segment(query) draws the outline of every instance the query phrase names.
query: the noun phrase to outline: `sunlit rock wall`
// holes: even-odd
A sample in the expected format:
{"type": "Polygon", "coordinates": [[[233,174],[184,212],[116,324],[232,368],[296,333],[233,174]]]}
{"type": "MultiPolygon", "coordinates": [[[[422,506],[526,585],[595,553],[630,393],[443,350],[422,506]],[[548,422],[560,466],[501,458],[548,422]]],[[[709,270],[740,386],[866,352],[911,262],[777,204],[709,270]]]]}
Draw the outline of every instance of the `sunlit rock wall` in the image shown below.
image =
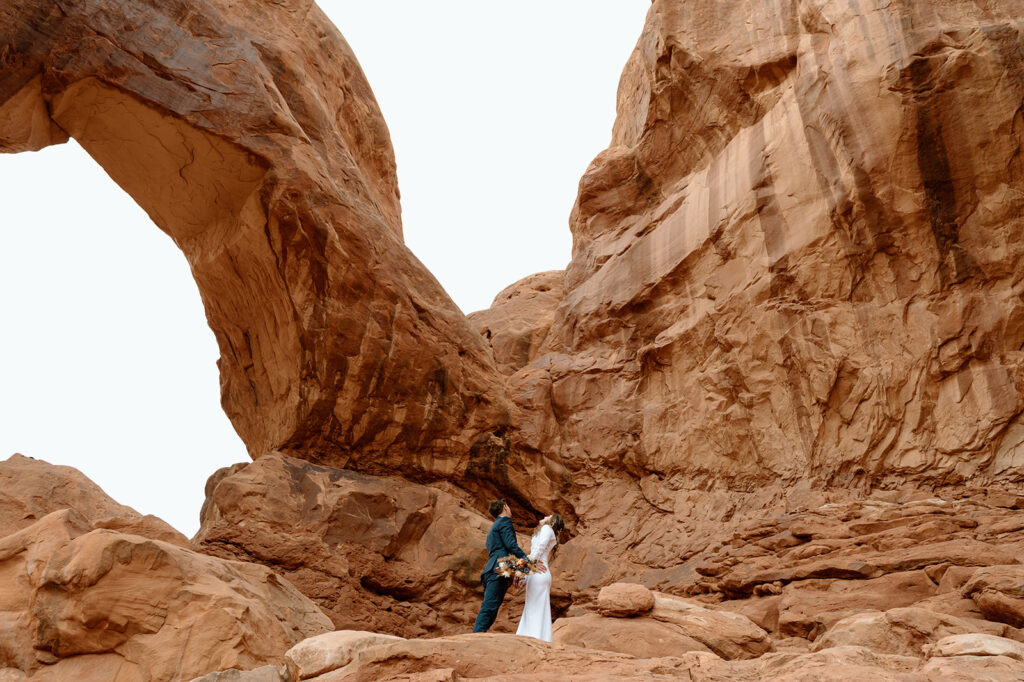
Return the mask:
{"type": "MultiPolygon", "coordinates": [[[[907,2],[654,0],[636,50],[623,70],[612,142],[583,175],[570,221],[575,243],[557,309],[541,344],[506,382],[520,417],[519,447],[557,453],[572,479],[571,505],[581,537],[561,557],[577,584],[596,584],[652,568],[678,576],[692,570],[687,563],[723,525],[862,495],[871,488],[1019,487],[1024,479],[1024,331],[1022,135],[1024,2],[907,2]]],[[[524,319],[501,295],[480,328],[494,335],[498,311],[524,319]]],[[[516,338],[506,330],[504,339],[488,339],[496,353],[516,338]]]]}
{"type": "Polygon", "coordinates": [[[689,486],[712,480],[744,488],[772,480],[844,484],[909,480],[924,484],[1021,480],[1023,472],[1024,334],[1021,135],[1024,76],[1021,58],[1024,3],[994,3],[750,2],[654,1],[642,36],[622,75],[612,146],[596,158],[582,179],[571,221],[575,251],[565,276],[565,294],[544,347],[530,367],[546,369],[551,398],[545,419],[558,425],[552,443],[571,470],[651,476],[689,486]]]}

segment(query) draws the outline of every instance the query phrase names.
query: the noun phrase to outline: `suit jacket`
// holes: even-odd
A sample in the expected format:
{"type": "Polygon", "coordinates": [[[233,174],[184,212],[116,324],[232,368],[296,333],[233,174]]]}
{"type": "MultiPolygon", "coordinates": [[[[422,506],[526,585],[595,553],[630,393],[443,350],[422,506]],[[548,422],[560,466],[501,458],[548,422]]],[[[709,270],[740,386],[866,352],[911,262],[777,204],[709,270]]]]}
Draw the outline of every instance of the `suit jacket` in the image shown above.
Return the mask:
{"type": "Polygon", "coordinates": [[[527,558],[526,554],[518,545],[513,525],[510,518],[500,515],[494,522],[486,538],[486,546],[489,556],[480,580],[484,583],[488,576],[496,576],[494,571],[497,561],[511,554],[520,558],[527,558]]]}

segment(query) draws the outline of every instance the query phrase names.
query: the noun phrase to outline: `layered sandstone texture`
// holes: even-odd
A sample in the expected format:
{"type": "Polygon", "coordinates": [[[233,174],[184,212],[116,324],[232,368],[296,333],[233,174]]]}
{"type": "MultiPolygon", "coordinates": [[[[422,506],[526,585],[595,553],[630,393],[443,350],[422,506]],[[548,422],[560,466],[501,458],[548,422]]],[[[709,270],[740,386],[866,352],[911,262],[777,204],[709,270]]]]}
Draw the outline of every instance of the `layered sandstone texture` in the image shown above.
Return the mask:
{"type": "Polygon", "coordinates": [[[844,682],[855,680],[877,680],[887,682],[973,682],[982,678],[994,682],[1019,682],[1023,668],[1021,644],[1001,638],[976,635],[943,637],[926,661],[910,656],[876,653],[862,646],[843,646],[812,653],[774,652],[748,661],[727,661],[709,652],[678,650],[673,654],[647,659],[506,635],[467,635],[426,640],[407,640],[359,631],[342,631],[309,639],[287,652],[288,666],[276,669],[265,668],[250,672],[235,670],[210,674],[193,682],[373,682],[380,681],[426,682],[524,680],[598,682],[613,679],[634,681],[667,680],[692,680],[696,682],[844,682]]]}
{"type": "MultiPolygon", "coordinates": [[[[249,464],[239,464],[216,473],[208,483],[200,530],[193,541],[201,551],[223,558],[257,562],[273,568],[314,601],[330,616],[336,629],[373,631],[410,637],[469,632],[479,606],[480,573],[487,559],[483,542],[491,522],[472,510],[472,500],[454,486],[436,487],[414,484],[396,477],[373,477],[346,470],[324,467],[273,452],[249,464]]],[[[506,609],[496,628],[515,631],[506,609]]],[[[522,595],[507,602],[521,609],[522,595]]]]}
{"type": "MultiPolygon", "coordinates": [[[[305,648],[327,647],[315,660],[333,660],[336,668],[307,678],[320,680],[421,679],[564,679],[569,669],[574,679],[796,680],[874,679],[911,682],[990,679],[1010,682],[1024,678],[1024,632],[1019,627],[1024,601],[1021,589],[1024,574],[1024,496],[980,493],[970,498],[886,500],[884,495],[857,502],[826,504],[814,509],[720,529],[689,566],[662,574],[653,591],[635,582],[608,585],[596,593],[574,589],[575,604],[554,625],[554,645],[500,635],[440,638],[426,641],[376,640],[365,632],[308,640],[305,648]]],[[[572,574],[557,556],[551,565],[556,581],[572,574]]]]}
{"type": "Polygon", "coordinates": [[[687,483],[713,480],[744,486],[771,479],[839,484],[909,480],[925,484],[1019,482],[1024,476],[1024,338],[1021,123],[1024,75],[1019,58],[1024,3],[785,1],[656,0],[621,80],[612,145],[587,169],[571,219],[574,247],[558,312],[535,364],[549,368],[552,413],[560,425],[556,446],[572,469],[608,469],[687,483]]]}
{"type": "Polygon", "coordinates": [[[911,2],[655,0],[621,79],[613,141],[584,174],[570,221],[575,247],[561,284],[539,299],[529,278],[502,294],[488,312],[473,317],[505,371],[526,360],[506,381],[519,428],[513,442],[524,451],[556,452],[572,484],[564,499],[579,536],[579,566],[596,585],[613,573],[680,568],[693,553],[685,548],[710,525],[735,523],[742,514],[788,512],[860,498],[873,488],[895,490],[986,486],[1020,491],[1024,473],[1024,272],[1021,60],[1023,2],[911,2]]]}
{"type": "Polygon", "coordinates": [[[117,679],[145,682],[187,679],[214,670],[284,664],[284,652],[301,641],[333,629],[327,616],[295,587],[264,566],[217,559],[192,550],[186,540],[157,519],[146,518],[114,502],[77,471],[16,456],[0,464],[0,480],[22,482],[24,487],[4,490],[4,536],[0,538],[0,679],[107,681],[117,679]],[[31,515],[10,526],[7,512],[18,505],[32,510],[31,515]],[[49,497],[37,496],[43,488],[53,492],[49,497]]]}
{"type": "MultiPolygon", "coordinates": [[[[889,680],[1018,680],[1024,677],[1024,564],[1024,497],[995,492],[951,501],[932,497],[890,502],[886,495],[710,529],[705,543],[685,566],[598,589],[579,583],[568,547],[552,561],[556,599],[565,594],[573,603],[554,625],[555,644],[501,634],[411,639],[420,635],[464,631],[478,601],[469,588],[483,560],[472,536],[483,535],[487,522],[459,508],[454,492],[326,468],[277,454],[224,470],[212,477],[196,549],[142,535],[137,514],[113,501],[77,471],[18,456],[0,464],[0,477],[14,486],[3,498],[8,520],[33,510],[0,544],[0,679],[161,680],[203,678],[205,682],[280,682],[350,680],[564,679],[569,670],[574,679],[825,680],[872,679],[889,680]],[[223,560],[209,554],[247,557],[258,563],[223,560]],[[377,632],[353,631],[345,623],[361,624],[377,632]],[[302,597],[292,582],[321,605],[302,597]]],[[[510,599],[503,614],[516,620],[522,602],[510,599]]],[[[158,535],[167,530],[150,517],[158,535]]]]}
{"type": "MultiPolygon", "coordinates": [[[[1024,564],[1024,496],[982,495],[952,500],[925,498],[900,503],[878,499],[823,505],[815,509],[765,518],[712,532],[703,548],[680,546],[681,551],[694,553],[682,567],[622,577],[633,584],[608,586],[598,591],[573,585],[573,605],[555,625],[556,642],[635,653],[639,644],[630,633],[648,630],[689,637],[691,650],[707,649],[728,660],[755,658],[769,650],[819,651],[840,646],[860,646],[882,654],[927,657],[932,646],[946,636],[977,634],[1024,642],[1024,564]]],[[[568,580],[577,575],[568,561],[553,561],[555,580],[568,580]]],[[[667,655],[667,649],[646,645],[652,656],[667,655]]]]}
{"type": "Polygon", "coordinates": [[[312,2],[105,0],[29,0],[0,7],[0,152],[29,151],[73,137],[179,246],[189,262],[219,347],[223,407],[254,458],[274,450],[365,471],[459,480],[482,493],[509,486],[508,468],[490,466],[490,456],[510,457],[501,433],[508,426],[508,408],[491,352],[437,282],[403,244],[395,164],[388,130],[355,56],[338,31],[312,2]]]}
{"type": "MultiPolygon", "coordinates": [[[[886,675],[896,656],[907,676],[890,679],[927,679],[933,669],[970,670],[956,647],[988,647],[965,656],[994,656],[974,664],[1000,671],[995,680],[1024,676],[1024,663],[998,651],[1015,652],[1024,641],[1024,564],[1024,496],[979,489],[969,496],[933,497],[914,491],[877,492],[863,500],[824,499],[821,493],[804,495],[819,504],[786,510],[752,497],[749,512],[734,508],[745,501],[734,494],[718,507],[707,493],[699,500],[710,507],[687,519],[687,531],[658,541],[647,552],[675,552],[675,560],[658,569],[599,553],[593,537],[574,537],[551,559],[555,644],[605,655],[616,652],[642,661],[647,675],[651,660],[688,653],[713,655],[723,679],[787,679],[775,668],[791,662],[793,676],[806,664],[817,674],[840,674],[852,647],[864,674],[886,675]],[[721,513],[713,522],[695,516],[721,513]]],[[[484,558],[480,544],[488,522],[458,505],[463,493],[393,480],[383,481],[274,454],[218,473],[210,481],[202,529],[194,540],[208,553],[260,562],[274,567],[331,615],[335,627],[412,637],[468,632],[481,596],[474,592],[484,558]]],[[[357,679],[386,678],[406,655],[405,650],[348,670],[357,679]]],[[[522,596],[513,594],[503,607],[497,631],[512,632],[522,609],[522,596]]],[[[488,659],[488,675],[500,678],[516,670],[511,658],[488,659]]],[[[572,658],[579,674],[613,674],[594,667],[577,651],[572,658]]],[[[476,668],[453,666],[460,676],[474,677],[476,668]]],[[[415,649],[425,657],[462,655],[415,649]]],[[[399,665],[393,675],[412,674],[399,665]]]]}
{"type": "Polygon", "coordinates": [[[19,454],[15,454],[0,464],[0,537],[6,536],[26,528],[56,510],[69,508],[82,516],[93,526],[156,539],[187,548],[192,547],[187,538],[164,521],[152,515],[142,515],[131,508],[117,503],[82,473],[71,467],[55,465],[19,454]]]}

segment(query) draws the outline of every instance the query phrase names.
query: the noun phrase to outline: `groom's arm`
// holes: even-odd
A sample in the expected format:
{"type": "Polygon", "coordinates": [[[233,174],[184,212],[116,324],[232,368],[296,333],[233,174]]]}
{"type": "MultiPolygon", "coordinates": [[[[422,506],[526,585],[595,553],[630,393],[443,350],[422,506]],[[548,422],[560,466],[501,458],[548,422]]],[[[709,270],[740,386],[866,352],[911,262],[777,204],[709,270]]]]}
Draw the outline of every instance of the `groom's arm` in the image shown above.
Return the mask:
{"type": "Polygon", "coordinates": [[[503,544],[509,553],[524,559],[528,558],[526,554],[518,545],[513,525],[510,520],[500,525],[498,530],[503,544]]]}

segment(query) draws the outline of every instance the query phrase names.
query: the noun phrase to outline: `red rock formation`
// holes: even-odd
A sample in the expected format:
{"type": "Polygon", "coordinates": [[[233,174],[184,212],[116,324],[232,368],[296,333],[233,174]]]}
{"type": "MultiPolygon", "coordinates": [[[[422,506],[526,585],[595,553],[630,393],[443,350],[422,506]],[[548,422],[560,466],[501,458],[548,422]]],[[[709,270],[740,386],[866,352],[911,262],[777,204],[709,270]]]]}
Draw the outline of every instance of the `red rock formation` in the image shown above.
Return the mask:
{"type": "Polygon", "coordinates": [[[164,521],[152,515],[141,515],[132,508],[121,505],[104,493],[98,486],[76,469],[69,467],[52,465],[43,461],[16,454],[0,464],[0,538],[26,528],[56,510],[71,509],[85,518],[92,527],[110,529],[160,540],[191,549],[188,539],[164,521]]]}
{"type": "Polygon", "coordinates": [[[272,453],[250,464],[223,469],[210,479],[196,545],[214,556],[258,562],[272,567],[325,609],[338,629],[357,629],[412,636],[470,631],[481,599],[476,595],[486,554],[482,543],[491,522],[467,508],[471,506],[464,493],[410,483],[398,478],[380,478],[322,466],[272,453]]]}
{"type": "Polygon", "coordinates": [[[1024,628],[1024,566],[996,566],[976,570],[961,588],[961,594],[973,600],[979,610],[986,618],[1018,628],[1024,628]]]}
{"type": "Polygon", "coordinates": [[[18,528],[0,538],[0,679],[71,680],[105,682],[116,679],[150,682],[190,678],[213,670],[283,663],[283,654],[298,642],[331,629],[330,620],[298,590],[266,567],[214,558],[194,551],[163,522],[118,505],[77,471],[17,456],[0,465],[0,480],[22,482],[22,489],[4,489],[4,512],[21,503],[36,518],[18,519],[18,528]],[[47,497],[36,494],[47,488],[52,493],[47,497]],[[139,535],[155,529],[154,537],[139,535]]]}
{"type": "Polygon", "coordinates": [[[849,616],[835,623],[833,627],[814,643],[814,651],[843,646],[863,646],[880,653],[913,656],[923,656],[929,646],[946,637],[978,633],[998,636],[1002,629],[957,618],[925,609],[911,607],[892,609],[883,613],[870,611],[849,616]],[[987,627],[993,628],[986,632],[987,627]]]}
{"type": "Polygon", "coordinates": [[[623,652],[641,658],[652,658],[676,655],[684,651],[707,651],[727,660],[756,658],[772,650],[772,642],[767,632],[742,615],[721,610],[715,611],[694,602],[652,592],[640,585],[617,583],[602,589],[597,600],[597,608],[604,618],[589,614],[559,619],[554,625],[553,635],[556,642],[590,648],[623,652]]]}
{"type": "MultiPolygon", "coordinates": [[[[308,640],[288,653],[289,667],[280,681],[355,682],[384,680],[429,682],[468,679],[529,679],[555,682],[568,679],[592,682],[607,680],[699,680],[703,682],[785,682],[870,680],[929,682],[936,680],[967,681],[982,678],[999,682],[1016,682],[1024,670],[1019,643],[1003,638],[974,635],[946,637],[932,648],[933,656],[926,662],[915,657],[875,653],[863,647],[849,646],[802,654],[780,652],[745,661],[726,661],[709,652],[679,652],[674,656],[640,659],[627,655],[591,650],[505,635],[468,635],[427,640],[397,640],[366,632],[340,632],[308,640]]],[[[259,672],[221,678],[210,676],[202,682],[265,682],[276,679],[259,672]]]]}
{"type": "MultiPolygon", "coordinates": [[[[477,605],[472,593],[486,522],[477,512],[489,492],[509,493],[518,508],[564,511],[574,536],[553,559],[554,597],[566,601],[580,642],[612,641],[628,628],[673,633],[729,658],[740,658],[735,639],[697,640],[684,612],[706,608],[773,638],[777,654],[752,635],[740,649],[757,660],[726,662],[708,652],[650,660],[487,636],[368,646],[324,679],[386,679],[404,675],[499,676],[531,656],[529,675],[553,679],[568,665],[595,679],[700,673],[707,679],[825,679],[840,665],[852,677],[963,677],[962,651],[1000,652],[982,666],[994,677],[1019,674],[1013,647],[977,636],[1019,640],[1020,483],[1024,480],[1024,336],[1021,131],[1021,0],[978,3],[737,2],[654,0],[638,46],[623,73],[612,145],[587,169],[571,219],[574,255],[565,273],[543,273],[512,286],[473,319],[482,339],[402,243],[394,165],[386,128],[352,53],[314,5],[296,0],[274,3],[31,0],[1,8],[0,151],[24,151],[75,137],[181,247],[193,270],[221,348],[224,407],[258,463],[214,475],[198,541],[207,553],[256,560],[286,574],[330,612],[335,624],[416,635],[460,628],[477,605]],[[599,587],[624,579],[705,603],[652,612],[629,626],[588,614],[599,587]]],[[[182,548],[149,543],[169,566],[203,563],[182,548]]],[[[54,552],[80,542],[70,530],[58,548],[40,536],[18,551],[54,552]]],[[[62,634],[39,649],[60,657],[76,633],[62,634]]],[[[130,632],[149,621],[105,606],[130,632]]],[[[91,532],[131,555],[134,541],[91,532]]]]}
{"type": "MultiPolygon", "coordinates": [[[[571,221],[575,245],[559,305],[542,344],[506,383],[517,410],[513,443],[526,451],[556,452],[573,485],[564,497],[578,521],[571,570],[583,586],[653,570],[684,574],[705,530],[770,510],[791,510],[862,497],[873,488],[933,488],[965,484],[1020,489],[1024,474],[1024,355],[1024,291],[1019,110],[1024,84],[1015,55],[1021,36],[1019,0],[991,3],[891,3],[882,8],[823,0],[769,3],[654,0],[641,39],[622,76],[612,145],[596,158],[582,179],[571,221]]],[[[504,300],[478,318],[486,330],[499,329],[504,300]]]]}
{"type": "MultiPolygon", "coordinates": [[[[897,495],[878,493],[875,498],[769,515],[762,510],[723,524],[705,524],[674,546],[688,561],[656,571],[580,551],[589,546],[576,538],[558,551],[552,563],[557,618],[568,600],[574,603],[555,625],[556,642],[654,659],[684,650],[709,651],[726,660],[764,657],[773,649],[791,656],[819,651],[808,660],[824,668],[844,662],[839,646],[859,646],[878,669],[889,655],[900,655],[912,671],[926,665],[945,670],[956,662],[935,662],[927,650],[947,636],[973,634],[1024,641],[1024,633],[1011,622],[1017,591],[1013,583],[1024,548],[1024,521],[1015,499],[998,493],[946,501],[921,497],[896,502],[897,495]],[[640,585],[591,588],[623,574],[661,591],[653,595],[640,585]],[[595,611],[627,617],[600,617],[595,611]]],[[[473,560],[488,524],[470,515],[450,526],[456,495],[396,481],[385,483],[275,455],[213,477],[200,540],[207,551],[274,565],[329,611],[340,628],[349,623],[383,632],[415,634],[466,631],[480,596],[472,592],[482,557],[473,560]],[[465,546],[468,554],[453,566],[444,547],[465,546]],[[418,530],[410,533],[410,509],[419,508],[418,530]],[[429,503],[412,502],[422,495],[437,496],[429,503]],[[373,559],[388,544],[384,562],[373,559]],[[343,517],[364,519],[359,523],[344,523],[343,517]]],[[[502,612],[515,623],[522,602],[512,598],[502,612]]],[[[746,679],[773,679],[760,667],[746,679]]],[[[1024,671],[1015,663],[999,664],[999,670],[1024,671]]],[[[382,674],[376,663],[359,674],[382,674]]],[[[730,666],[723,675],[741,674],[730,666]]]]}
{"type": "Polygon", "coordinates": [[[642,659],[659,658],[667,656],[677,656],[687,652],[713,652],[701,642],[669,624],[648,618],[618,619],[604,618],[595,614],[584,615],[559,619],[553,626],[553,642],[593,650],[623,653],[642,659]]]}
{"type": "Polygon", "coordinates": [[[558,419],[563,461],[573,471],[628,470],[633,479],[654,475],[669,491],[718,481],[743,489],[769,481],[852,484],[1020,481],[1024,470],[1022,440],[1024,309],[1021,299],[1021,131],[1015,123],[1024,86],[1014,52],[1020,40],[1022,3],[890,3],[883,8],[838,2],[735,2],[655,0],[643,35],[623,74],[612,146],[596,158],[583,178],[571,221],[575,252],[566,273],[564,300],[535,366],[549,367],[552,412],[558,419]]]}
{"type": "Polygon", "coordinates": [[[221,352],[222,403],[253,457],[275,450],[365,471],[458,479],[481,492],[510,483],[490,460],[510,457],[507,445],[496,434],[508,426],[508,406],[491,355],[456,306],[403,243],[395,166],[388,131],[355,57],[339,33],[314,4],[304,0],[268,4],[222,0],[199,2],[29,0],[0,8],[0,42],[5,48],[0,88],[0,151],[25,151],[74,137],[177,243],[189,261],[221,352]]]}
{"type": "Polygon", "coordinates": [[[514,374],[533,361],[544,344],[562,297],[563,271],[550,271],[532,275],[506,288],[497,295],[489,309],[468,314],[468,318],[490,344],[498,369],[505,374],[514,374]]]}
{"type": "Polygon", "coordinates": [[[647,615],[655,606],[655,598],[652,592],[644,586],[630,583],[617,583],[601,588],[597,600],[597,608],[602,615],[612,617],[630,617],[647,615]]]}

